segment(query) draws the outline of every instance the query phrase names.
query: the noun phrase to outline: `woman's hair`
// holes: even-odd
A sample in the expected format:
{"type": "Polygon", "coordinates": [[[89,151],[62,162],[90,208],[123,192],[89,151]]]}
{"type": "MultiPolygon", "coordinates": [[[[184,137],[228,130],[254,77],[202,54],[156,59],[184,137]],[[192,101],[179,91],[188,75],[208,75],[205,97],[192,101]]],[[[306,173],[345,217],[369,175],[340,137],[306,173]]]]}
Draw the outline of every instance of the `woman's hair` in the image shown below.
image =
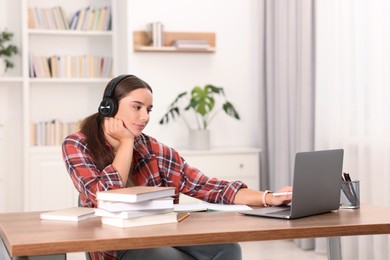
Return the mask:
{"type": "MultiPolygon", "coordinates": [[[[80,131],[86,136],[89,150],[98,168],[102,170],[108,165],[112,163],[114,158],[114,154],[107,145],[103,130],[103,121],[104,117],[98,113],[90,115],[81,122],[80,131]]],[[[136,89],[145,88],[152,92],[151,86],[145,82],[137,77],[132,75],[128,75],[128,76],[121,80],[116,86],[112,86],[112,84],[117,78],[112,79],[107,85],[104,92],[103,98],[109,96],[109,95],[113,88],[115,88],[112,98],[119,104],[120,100],[125,97],[131,92],[136,89]]]]}

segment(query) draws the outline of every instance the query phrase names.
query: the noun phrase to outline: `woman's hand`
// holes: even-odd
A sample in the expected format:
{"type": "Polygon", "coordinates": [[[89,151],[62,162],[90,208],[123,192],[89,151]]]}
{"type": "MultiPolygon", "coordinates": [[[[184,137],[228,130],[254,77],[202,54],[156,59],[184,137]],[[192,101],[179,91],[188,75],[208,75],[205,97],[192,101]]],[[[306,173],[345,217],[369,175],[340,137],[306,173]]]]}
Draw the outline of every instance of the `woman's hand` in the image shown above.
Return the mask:
{"type": "Polygon", "coordinates": [[[104,120],[104,125],[103,129],[106,139],[113,148],[115,152],[118,151],[120,145],[123,144],[133,144],[135,136],[130,130],[126,128],[123,121],[122,120],[111,117],[106,117],[104,120]]]}
{"type": "MultiPolygon", "coordinates": [[[[292,195],[285,195],[277,196],[273,196],[272,193],[268,193],[267,196],[266,200],[268,205],[276,206],[290,203],[292,198],[292,195]]],[[[287,192],[292,192],[292,187],[290,186],[286,186],[281,189],[277,190],[276,193],[287,192]]]]}

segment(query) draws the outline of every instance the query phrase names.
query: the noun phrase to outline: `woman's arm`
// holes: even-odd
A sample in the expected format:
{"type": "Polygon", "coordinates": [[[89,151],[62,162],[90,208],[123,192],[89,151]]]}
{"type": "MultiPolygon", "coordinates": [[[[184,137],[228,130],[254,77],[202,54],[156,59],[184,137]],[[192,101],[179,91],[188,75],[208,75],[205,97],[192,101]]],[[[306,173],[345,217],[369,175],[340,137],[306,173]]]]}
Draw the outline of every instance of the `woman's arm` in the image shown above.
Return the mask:
{"type": "Polygon", "coordinates": [[[66,168],[76,189],[78,190],[83,206],[92,207],[97,207],[96,194],[97,191],[124,187],[124,184],[118,172],[112,164],[106,166],[104,169],[100,170],[92,159],[88,150],[88,146],[84,134],[80,133],[75,133],[67,137],[64,141],[62,145],[63,158],[65,163],[66,168]]]}
{"type": "Polygon", "coordinates": [[[133,133],[125,127],[123,121],[112,117],[108,117],[104,119],[104,132],[106,139],[112,147],[114,151],[115,156],[112,164],[119,173],[121,177],[124,184],[126,184],[128,179],[133,157],[134,137],[133,133]]]}
{"type": "MultiPolygon", "coordinates": [[[[243,204],[253,206],[263,206],[267,205],[270,206],[275,206],[284,204],[288,204],[291,200],[291,195],[279,196],[276,197],[272,196],[272,192],[269,192],[266,194],[263,193],[265,192],[253,190],[245,188],[242,188],[237,192],[234,200],[234,204],[243,204]],[[262,200],[264,199],[265,201],[262,200]]],[[[283,192],[292,191],[292,187],[288,186],[287,186],[277,191],[279,192],[283,192]]]]}

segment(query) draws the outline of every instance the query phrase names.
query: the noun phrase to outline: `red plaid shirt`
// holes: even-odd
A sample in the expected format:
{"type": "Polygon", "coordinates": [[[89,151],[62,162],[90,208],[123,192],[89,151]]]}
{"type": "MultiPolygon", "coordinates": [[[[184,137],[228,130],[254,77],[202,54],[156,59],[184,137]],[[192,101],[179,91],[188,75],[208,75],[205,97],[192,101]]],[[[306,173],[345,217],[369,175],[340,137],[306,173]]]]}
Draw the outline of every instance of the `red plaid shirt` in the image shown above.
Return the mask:
{"type": "MultiPolygon", "coordinates": [[[[182,193],[211,203],[232,204],[238,189],[248,187],[240,181],[230,182],[213,178],[209,178],[197,169],[188,165],[178,152],[173,149],[166,146],[149,136],[143,134],[136,138],[134,145],[133,160],[134,170],[133,174],[135,185],[153,186],[176,187],[176,192],[175,203],[179,203],[179,194],[182,193]]],[[[67,170],[74,184],[80,195],[81,204],[86,207],[97,207],[96,194],[97,191],[121,188],[125,186],[118,171],[110,164],[106,166],[103,170],[98,169],[88,150],[88,143],[84,134],[77,132],[67,137],[62,145],[63,156],[67,170]]],[[[116,259],[116,251],[91,252],[92,259],[116,259]]]]}

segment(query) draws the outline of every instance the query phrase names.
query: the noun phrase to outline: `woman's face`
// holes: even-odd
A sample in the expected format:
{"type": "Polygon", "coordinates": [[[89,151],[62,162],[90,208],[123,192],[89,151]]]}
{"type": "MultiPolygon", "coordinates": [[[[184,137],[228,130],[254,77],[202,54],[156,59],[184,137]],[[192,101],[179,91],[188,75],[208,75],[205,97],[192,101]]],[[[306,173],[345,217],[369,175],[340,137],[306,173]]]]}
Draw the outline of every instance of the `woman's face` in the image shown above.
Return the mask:
{"type": "Polygon", "coordinates": [[[126,128],[130,130],[135,136],[139,136],[148,123],[150,118],[150,113],[152,109],[153,105],[153,98],[152,94],[150,90],[146,88],[139,88],[131,92],[126,96],[119,101],[117,115],[116,113],[115,118],[122,120],[124,123],[126,128]]]}

